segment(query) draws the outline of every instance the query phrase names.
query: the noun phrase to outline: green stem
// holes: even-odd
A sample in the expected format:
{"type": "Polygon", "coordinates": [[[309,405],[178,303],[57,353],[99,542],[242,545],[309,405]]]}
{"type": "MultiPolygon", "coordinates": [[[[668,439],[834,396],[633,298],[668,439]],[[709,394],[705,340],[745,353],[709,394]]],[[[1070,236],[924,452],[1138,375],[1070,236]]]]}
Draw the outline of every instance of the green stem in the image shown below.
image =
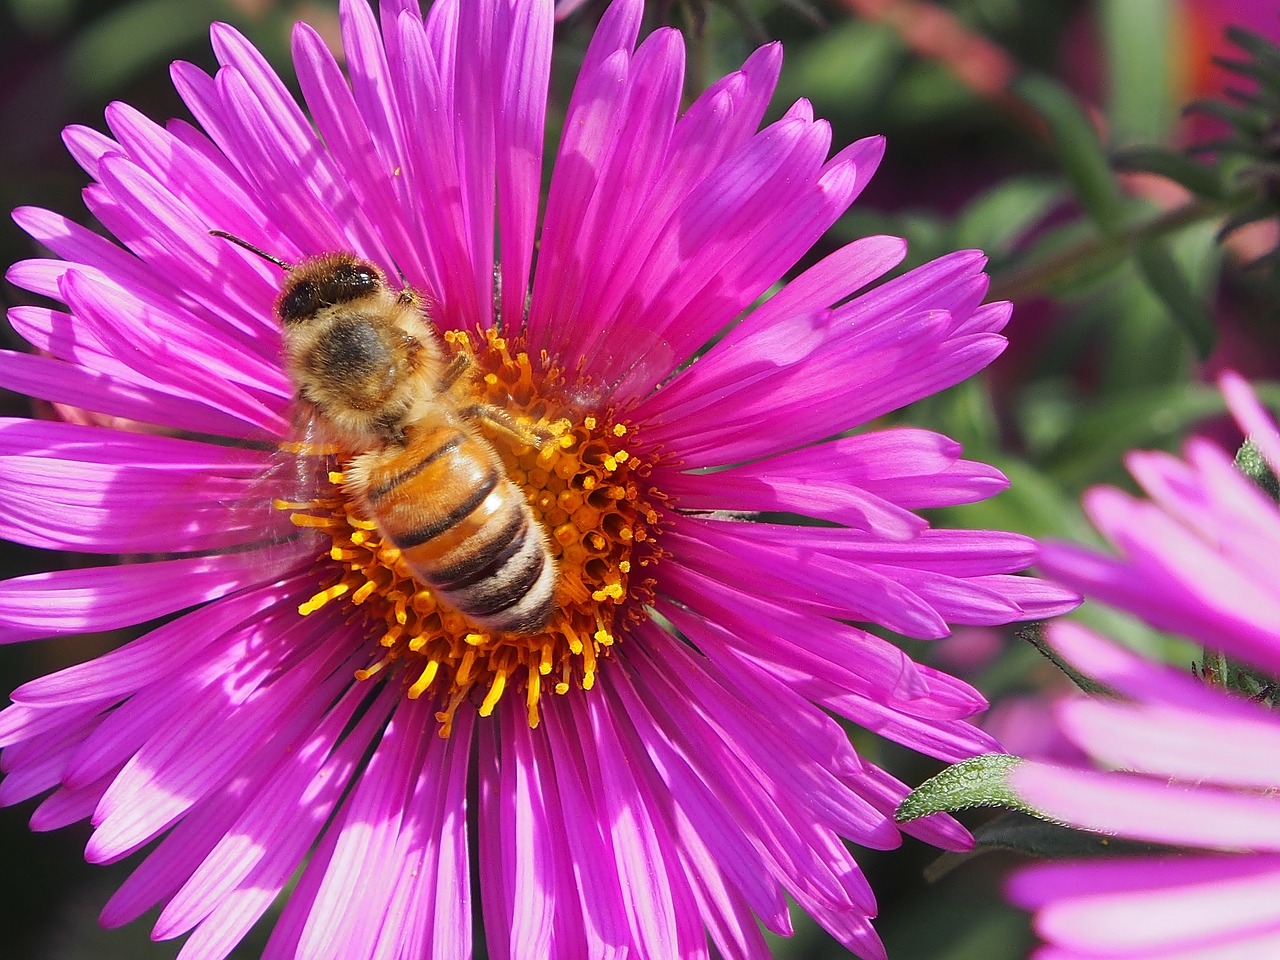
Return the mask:
{"type": "Polygon", "coordinates": [[[999,300],[1017,300],[1044,292],[1046,288],[1096,262],[1113,259],[1143,242],[1173,234],[1193,224],[1223,218],[1237,209],[1247,198],[1242,197],[1234,202],[1196,199],[1132,226],[1114,236],[1091,236],[1047,256],[1040,261],[1016,267],[993,276],[991,298],[999,300]]]}

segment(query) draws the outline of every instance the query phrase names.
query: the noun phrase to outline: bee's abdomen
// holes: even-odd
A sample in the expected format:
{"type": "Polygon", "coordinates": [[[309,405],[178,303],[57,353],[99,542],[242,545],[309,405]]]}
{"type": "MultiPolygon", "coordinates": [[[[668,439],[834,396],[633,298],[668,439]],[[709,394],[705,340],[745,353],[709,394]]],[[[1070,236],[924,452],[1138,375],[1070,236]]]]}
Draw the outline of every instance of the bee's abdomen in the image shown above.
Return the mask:
{"type": "Polygon", "coordinates": [[[415,431],[404,451],[378,460],[361,473],[362,498],[384,537],[397,547],[417,577],[435,589],[442,599],[476,622],[492,629],[516,632],[535,632],[544,626],[552,613],[557,573],[542,526],[533,515],[520,489],[506,476],[500,459],[488,444],[453,424],[415,431]]]}

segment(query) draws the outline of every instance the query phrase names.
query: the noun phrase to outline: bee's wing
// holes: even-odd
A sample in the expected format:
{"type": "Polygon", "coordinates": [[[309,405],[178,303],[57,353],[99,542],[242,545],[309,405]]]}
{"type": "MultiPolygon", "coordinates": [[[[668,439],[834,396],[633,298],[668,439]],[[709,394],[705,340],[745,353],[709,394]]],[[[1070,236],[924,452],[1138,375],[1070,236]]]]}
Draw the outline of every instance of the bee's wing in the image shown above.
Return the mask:
{"type": "Polygon", "coordinates": [[[282,576],[293,570],[309,566],[328,546],[322,530],[295,521],[294,516],[318,515],[332,495],[329,473],[337,468],[337,459],[322,437],[318,426],[310,411],[298,408],[291,418],[294,425],[292,440],[271,440],[261,459],[261,469],[255,477],[236,491],[236,496],[226,504],[231,527],[245,531],[249,536],[242,545],[247,561],[266,576],[282,576]]]}

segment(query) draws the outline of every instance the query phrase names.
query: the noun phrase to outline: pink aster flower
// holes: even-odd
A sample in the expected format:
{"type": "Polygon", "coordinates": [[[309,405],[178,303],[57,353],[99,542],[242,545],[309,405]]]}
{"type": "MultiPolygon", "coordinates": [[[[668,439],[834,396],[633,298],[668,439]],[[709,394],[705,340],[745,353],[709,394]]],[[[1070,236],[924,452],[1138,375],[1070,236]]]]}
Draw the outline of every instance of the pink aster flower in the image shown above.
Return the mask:
{"type": "MultiPolygon", "coordinates": [[[[1186,671],[1147,661],[1076,625],[1062,624],[1050,630],[1053,644],[1072,664],[1119,695],[1116,699],[1078,696],[1059,704],[1056,721],[1062,733],[1107,770],[1076,764],[1023,763],[1008,776],[1011,788],[1033,808],[1065,823],[1106,834],[1183,848],[1184,853],[1049,864],[1021,871],[1010,884],[1012,900],[1036,913],[1036,927],[1049,944],[1035,955],[1042,960],[1144,958],[1164,960],[1228,960],[1280,956],[1280,716],[1257,700],[1233,694],[1186,671]]],[[[1094,489],[1085,500],[1091,519],[1121,553],[1117,557],[1066,544],[1045,545],[1041,565],[1064,583],[1271,677],[1280,676],[1280,511],[1265,493],[1236,469],[1231,456],[1205,440],[1191,440],[1182,460],[1163,453],[1132,453],[1127,466],[1151,499],[1142,500],[1113,489],[1094,489]]],[[[1253,440],[1273,470],[1280,465],[1280,435],[1243,380],[1227,374],[1222,387],[1238,423],[1253,440]]]]}
{"type": "MultiPolygon", "coordinates": [[[[197,121],[157,125],[121,103],[107,109],[108,135],[75,126],[65,141],[92,179],[85,202],[115,241],[44,210],[20,209],[17,222],[57,257],[16,264],[9,279],[66,307],[17,307],[11,320],[40,355],[2,354],[5,385],[99,415],[101,425],[14,420],[0,426],[0,517],[14,541],[133,560],[24,577],[0,585],[0,640],[14,642],[138,626],[140,637],[102,656],[23,685],[0,717],[5,804],[45,794],[31,820],[40,831],[91,818],[90,861],[111,862],[150,848],[102,914],[114,926],[159,906],[155,938],[187,936],[182,958],[223,958],[297,874],[265,957],[470,957],[473,909],[479,909],[491,957],[695,957],[766,957],[761,929],[789,933],[788,896],[861,957],[880,957],[873,897],[845,841],[880,849],[900,842],[891,814],[907,788],[855,752],[835,716],[949,762],[995,746],[965,719],[984,705],[969,686],[924,666],[853,622],[872,622],[915,637],[1051,614],[1072,604],[1063,590],[1016,574],[1033,559],[1033,543],[1012,533],[934,530],[914,510],[988,498],[1006,483],[995,469],[961,459],[958,444],[924,430],[888,429],[830,438],[967,377],[1000,353],[1008,304],[984,304],[981,255],[960,252],[873,287],[905,254],[901,240],[872,236],[839,249],[752,310],[858,196],[882,155],[881,139],[862,140],[829,157],[830,130],[803,101],[758,130],[779,73],[781,49],[765,46],[681,113],[683,50],[678,33],[658,30],[638,45],[640,0],[618,0],[604,16],[580,70],[540,220],[539,198],[553,13],[551,0],[441,1],[424,18],[413,0],[383,0],[379,17],[357,0],[341,5],[346,75],[312,29],[299,25],[292,48],[306,114],[257,51],[226,25],[212,29],[217,75],[177,63],[173,81],[197,121]],[[448,355],[468,357],[476,402],[497,405],[528,432],[484,430],[549,537],[560,576],[551,620],[536,634],[506,634],[477,626],[417,581],[348,494],[344,465],[356,451],[297,446],[299,477],[282,469],[277,446],[292,439],[296,409],[274,310],[284,273],[209,230],[226,231],[289,263],[346,250],[418,291],[448,355]]],[[[969,842],[956,822],[936,816],[905,829],[945,848],[969,842]]]]}

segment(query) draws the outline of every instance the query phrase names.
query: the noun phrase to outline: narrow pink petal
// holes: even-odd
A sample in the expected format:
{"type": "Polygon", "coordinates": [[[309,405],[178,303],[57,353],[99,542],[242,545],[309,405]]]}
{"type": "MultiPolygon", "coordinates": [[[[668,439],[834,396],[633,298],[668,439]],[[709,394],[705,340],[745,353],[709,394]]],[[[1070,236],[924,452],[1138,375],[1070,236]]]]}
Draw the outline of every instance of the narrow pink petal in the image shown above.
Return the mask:
{"type": "Polygon", "coordinates": [[[1184,781],[1269,790],[1280,788],[1280,724],[1264,714],[1252,721],[1234,717],[1210,717],[1184,708],[1153,705],[1141,705],[1079,698],[1061,704],[1058,711],[1059,728],[1072,740],[1104,764],[1184,781]]]}
{"type": "MultiPolygon", "coordinates": [[[[277,738],[256,751],[240,777],[232,779],[201,801],[169,831],[111,898],[102,912],[101,921],[105,926],[114,927],[131,921],[177,892],[252,803],[286,751],[302,744],[294,738],[306,734],[320,718],[313,712],[326,704],[316,699],[303,705],[301,724],[287,736],[277,738]]],[[[272,838],[280,842],[272,847],[271,855],[290,851],[290,833],[281,833],[272,838]]],[[[294,850],[280,883],[295,871],[303,852],[294,850]]],[[[366,737],[349,761],[352,766],[363,752],[366,737]]],[[[342,779],[336,778],[335,788],[341,790],[342,779]]]]}
{"type": "Polygon", "coordinates": [[[625,86],[614,95],[619,103],[615,129],[601,161],[599,177],[574,243],[573,262],[580,265],[581,277],[575,277],[578,296],[563,309],[556,322],[563,327],[561,339],[565,352],[591,356],[600,337],[608,336],[619,302],[626,299],[636,280],[636,270],[652,258],[651,247],[669,206],[663,202],[663,190],[671,188],[662,180],[668,145],[679,109],[684,73],[683,43],[677,30],[659,29],[644,40],[630,62],[625,86]]]}
{"type": "Polygon", "coordinates": [[[250,586],[272,577],[274,571],[254,568],[255,555],[247,553],[57,571],[23,576],[0,583],[0,642],[8,643],[34,638],[113,629],[143,622],[230,594],[240,587],[250,586]],[[157,582],[165,584],[164,590],[156,590],[157,582]]]}
{"type": "Polygon", "coordinates": [[[0,378],[8,389],[36,398],[127,420],[201,434],[249,439],[272,433],[260,425],[207,405],[203,400],[166,392],[155,387],[135,385],[85,367],[40,356],[0,350],[0,378]]]}
{"type": "Polygon", "coordinates": [[[836,775],[843,770],[856,770],[862,765],[836,723],[820,711],[769,678],[724,654],[723,642],[712,625],[700,623],[698,618],[682,615],[672,606],[661,610],[701,650],[706,650],[709,658],[685,674],[684,683],[728,742],[741,744],[752,743],[755,750],[749,761],[763,782],[786,786],[796,792],[794,799],[822,823],[864,846],[891,850],[901,842],[897,831],[887,815],[869,806],[865,799],[849,791],[836,775]],[[750,711],[757,706],[768,715],[793,717],[797,736],[784,738],[778,731],[761,727],[750,711]],[[740,700],[729,697],[727,691],[732,689],[740,700]]]}
{"type": "Polygon", "coordinates": [[[246,592],[205,605],[99,657],[33,680],[19,687],[12,695],[14,702],[45,707],[85,704],[120,698],[165,679],[182,668],[232,625],[249,620],[279,601],[281,590],[274,586],[246,592]]]}
{"type": "Polygon", "coordinates": [[[311,717],[313,709],[328,702],[350,679],[350,673],[366,658],[349,644],[334,644],[328,652],[307,658],[271,682],[264,683],[283,662],[259,664],[256,676],[244,676],[237,689],[227,691],[225,702],[215,697],[204,697],[168,729],[148,740],[130,759],[103,798],[94,817],[97,829],[85,852],[90,862],[109,862],[149,841],[198,801],[234,774],[237,762],[245,756],[246,744],[263,743],[281,728],[286,730],[311,717]],[[304,695],[307,708],[297,706],[304,695]]]}
{"type": "Polygon", "coordinates": [[[512,956],[549,957],[558,955],[552,949],[553,940],[567,939],[582,922],[571,882],[558,874],[555,853],[538,839],[566,828],[556,815],[557,800],[546,778],[551,769],[539,768],[538,757],[523,709],[509,707],[502,712],[499,738],[503,745],[502,772],[503,814],[491,820],[502,833],[500,841],[514,852],[513,872],[505,881],[510,893],[510,948],[512,956]],[[555,929],[562,918],[566,928],[561,932],[555,929]]]}
{"type": "MultiPolygon", "coordinates": [[[[974,840],[970,832],[949,814],[937,813],[898,826],[902,832],[944,850],[961,852],[974,849],[974,840]]],[[[873,802],[888,815],[892,816],[894,812],[911,791],[909,787],[873,764],[866,764],[853,778],[852,789],[873,802]]]]}
{"type": "Polygon", "coordinates": [[[1268,853],[1280,850],[1280,802],[1269,796],[1250,795],[1209,787],[1192,788],[1155,781],[1135,775],[1074,770],[1026,760],[1009,773],[1008,781],[1019,797],[1043,814],[1086,829],[1154,842],[1224,849],[1245,849],[1268,853]]]}
{"type": "Polygon", "coordinates": [[[861,564],[824,552],[799,531],[809,528],[787,528],[787,538],[771,544],[755,533],[733,529],[739,522],[691,518],[666,536],[686,566],[699,566],[703,572],[724,584],[737,584],[806,609],[843,619],[876,622],[907,635],[923,638],[943,637],[950,631],[936,611],[908,587],[861,564]]]}
{"type": "Polygon", "coordinates": [[[588,736],[598,762],[586,771],[602,813],[607,834],[612,838],[616,868],[632,937],[639,950],[650,956],[681,956],[676,897],[679,893],[669,860],[671,853],[663,823],[657,820],[658,810],[644,802],[643,791],[631,766],[637,762],[618,740],[617,719],[594,698],[573,698],[568,705],[580,734],[588,736]]]}
{"type": "Polygon", "coordinates": [[[565,841],[577,882],[583,921],[583,935],[592,956],[623,958],[628,948],[629,940],[627,914],[609,840],[603,833],[585,769],[586,758],[576,745],[578,736],[572,715],[562,701],[555,700],[544,708],[543,721],[547,729],[547,744],[553,755],[553,772],[557,794],[565,822],[574,826],[566,832],[565,841]]]}
{"type": "MultiPolygon", "coordinates": [[[[314,828],[322,828],[319,846],[314,850],[273,931],[262,957],[299,957],[298,945],[312,914],[317,894],[329,873],[329,867],[343,832],[339,825],[346,820],[351,799],[349,795],[336,816],[329,822],[331,807],[317,815],[314,828]]],[[[390,714],[406,701],[398,697],[395,685],[387,685],[381,690],[375,708],[362,719],[355,732],[345,740],[334,755],[342,764],[338,787],[324,803],[331,804],[339,798],[376,741],[390,714]]],[[[273,850],[268,861],[264,861],[264,869],[270,869],[270,890],[274,895],[296,870],[274,856],[273,850]]],[[[295,865],[314,837],[314,829],[308,829],[306,835],[298,837],[291,858],[295,865]]],[[[250,876],[241,888],[249,894],[257,884],[257,878],[250,876]]],[[[271,905],[269,901],[263,901],[254,907],[259,914],[271,905]]],[[[328,775],[322,772],[314,783],[318,788],[328,775]]],[[[348,916],[347,920],[370,919],[370,925],[376,925],[376,916],[356,919],[348,916]]],[[[377,892],[373,892],[374,902],[384,900],[377,892]]],[[[418,704],[408,704],[406,709],[418,708],[418,704]]]]}
{"type": "Polygon", "coordinates": [[[782,887],[754,846],[747,826],[734,820],[724,800],[690,762],[677,751],[626,675],[609,677],[609,685],[616,690],[657,771],[662,777],[679,809],[682,840],[686,847],[696,843],[699,859],[705,859],[704,881],[718,885],[728,882],[742,896],[769,929],[776,931],[787,928],[787,909],[782,887]]]}
{"type": "Polygon", "coordinates": [[[459,5],[453,110],[457,160],[471,273],[466,299],[457,304],[463,308],[459,321],[468,328],[493,326],[493,299],[495,216],[496,112],[499,106],[497,86],[503,69],[497,58],[506,53],[505,44],[497,42],[497,19],[505,14],[493,3],[463,3],[459,5]]]}
{"type": "MultiPolygon", "coordinates": [[[[695,878],[690,877],[683,867],[689,847],[682,842],[682,836],[690,832],[677,815],[673,816],[665,802],[670,793],[667,785],[652,763],[632,763],[629,768],[635,773],[642,803],[649,809],[662,812],[662,816],[654,819],[660,842],[666,852],[674,900],[673,909],[678,955],[696,960],[710,960],[703,920],[698,909],[694,892],[695,878]]],[[[634,724],[623,721],[616,725],[621,752],[634,757],[646,757],[646,746],[634,724]]],[[[614,717],[623,718],[626,714],[619,699],[609,686],[601,685],[601,710],[614,717]]]]}
{"type": "Polygon", "coordinates": [[[551,347],[550,337],[558,336],[556,316],[571,292],[567,284],[582,272],[582,265],[574,263],[572,249],[596,184],[607,145],[611,142],[619,107],[616,89],[626,81],[630,56],[638,34],[643,6],[641,0],[623,0],[609,5],[589,45],[567,111],[548,194],[539,244],[539,260],[534,279],[528,329],[531,350],[551,347]]]}
{"type": "Polygon", "coordinates": [[[156,933],[164,939],[186,932],[219,908],[219,904],[280,849],[292,849],[295,863],[318,834],[355,769],[359,755],[369,742],[371,725],[384,718],[389,704],[386,695],[360,722],[363,734],[352,734],[343,751],[335,751],[335,745],[354,712],[366,700],[367,690],[352,686],[334,708],[326,712],[262,785],[257,802],[248,804],[237,821],[233,823],[166,906],[157,922],[156,933]],[[269,848],[261,842],[267,837],[274,839],[269,848]]]}
{"type": "Polygon", "coordinates": [[[1148,661],[1075,623],[1063,621],[1049,626],[1049,637],[1054,647],[1082,672],[1115,691],[1139,703],[1169,704],[1213,717],[1236,718],[1247,723],[1263,723],[1271,715],[1259,707],[1224,692],[1195,678],[1187,671],[1148,661]]]}
{"type": "Polygon", "coordinates": [[[664,592],[712,622],[731,630],[740,648],[758,655],[771,654],[795,670],[810,672],[844,688],[879,697],[887,703],[914,701],[928,691],[915,663],[898,647],[863,631],[762,598],[755,591],[712,580],[700,569],[673,562],[670,570],[664,572],[664,592]]]}
{"type": "MultiPolygon", "coordinates": [[[[697,710],[686,689],[674,686],[665,666],[659,665],[639,650],[627,659],[638,691],[645,698],[654,717],[660,718],[666,734],[688,759],[697,759],[704,782],[715,785],[722,804],[742,825],[749,825],[749,836],[757,838],[756,849],[794,896],[797,889],[806,890],[810,900],[827,904],[848,903],[848,894],[834,870],[849,857],[828,859],[822,847],[823,830],[811,816],[802,815],[786,791],[761,790],[758,770],[745,765],[743,755],[726,747],[719,734],[697,710]]],[[[637,632],[659,648],[671,641],[655,626],[645,624],[637,632]]]]}
{"type": "MultiPolygon", "coordinates": [[[[471,302],[472,264],[464,230],[464,217],[454,129],[453,104],[421,18],[403,13],[397,22],[397,38],[403,55],[389,65],[400,74],[399,88],[407,125],[412,129],[429,129],[436,132],[433,137],[413,137],[409,143],[409,158],[425,234],[432,240],[424,254],[429,292],[440,298],[441,322],[445,327],[463,327],[471,302]]],[[[433,15],[447,7],[439,2],[431,8],[433,15]]]]}
{"type": "Polygon", "coordinates": [[[537,225],[538,201],[541,191],[543,140],[552,46],[554,5],[550,0],[538,0],[516,6],[506,35],[507,49],[496,114],[497,196],[499,223],[499,257],[501,268],[501,314],[510,330],[523,324],[537,225]]]}
{"type": "MultiPolygon", "coordinates": [[[[411,237],[409,230],[410,219],[395,184],[403,178],[402,163],[398,155],[387,155],[380,150],[369,125],[372,119],[360,112],[355,98],[333,57],[318,34],[305,23],[298,23],[293,32],[293,52],[300,85],[319,130],[332,152],[334,161],[362,208],[376,227],[394,265],[407,276],[420,277],[426,273],[418,252],[422,244],[411,237]]],[[[344,8],[368,10],[361,4],[344,4],[344,8]]]]}
{"type": "Polygon", "coordinates": [[[1132,612],[1153,626],[1198,639],[1216,649],[1266,669],[1280,670],[1280,652],[1267,640],[1266,623],[1280,615],[1275,600],[1255,585],[1241,584],[1241,589],[1262,602],[1258,611],[1239,602],[1234,591],[1238,581],[1230,567],[1224,564],[1205,546],[1176,533],[1154,508],[1137,504],[1130,532],[1145,541],[1140,548],[1131,542],[1129,547],[1143,551],[1140,561],[1116,559],[1073,544],[1047,543],[1041,547],[1040,567],[1053,578],[1096,599],[1132,612]],[[1203,567],[1204,579],[1200,579],[1200,569],[1187,565],[1192,557],[1178,557],[1162,552],[1174,542],[1188,547],[1203,567]],[[1175,579],[1166,565],[1183,569],[1175,579]]]}
{"type": "Polygon", "coordinates": [[[589,343],[580,348],[590,371],[609,385],[625,378],[636,384],[627,394],[639,398],[768,288],[789,264],[746,275],[759,254],[788,260],[787,232],[807,230],[812,219],[800,201],[813,195],[821,163],[830,141],[826,125],[785,119],[764,130],[701,183],[673,215],[631,287],[635,294],[618,310],[604,306],[610,336],[597,348],[589,343]]]}
{"type": "Polygon", "coordinates": [[[30,826],[33,831],[42,832],[60,829],[83,820],[89,819],[109,784],[109,777],[77,790],[71,790],[64,787],[56,790],[41,802],[31,816],[30,826]]]}
{"type": "MultiPolygon", "coordinates": [[[[1137,501],[1122,492],[1100,487],[1086,493],[1084,505],[1094,525],[1128,557],[1136,576],[1155,588],[1187,595],[1181,604],[1201,606],[1217,615],[1225,625],[1239,621],[1245,633],[1262,631],[1270,635],[1280,632],[1280,600],[1273,596],[1273,580],[1264,573],[1230,561],[1215,539],[1205,540],[1150,503],[1137,501]]],[[[1266,644],[1249,644],[1264,649],[1266,644]]],[[[1220,647],[1221,641],[1209,641],[1220,647]]]]}
{"type": "Polygon", "coordinates": [[[366,911],[377,914],[392,890],[378,881],[392,870],[392,859],[409,792],[417,751],[428,734],[426,723],[429,718],[427,705],[403,699],[385,726],[380,742],[332,829],[339,834],[299,939],[299,955],[317,957],[332,949],[339,955],[368,956],[379,931],[377,925],[357,919],[366,911]]]}
{"type": "Polygon", "coordinates": [[[490,918],[484,925],[486,947],[490,956],[510,956],[511,929],[515,912],[513,889],[516,851],[502,843],[504,832],[509,834],[514,817],[511,794],[504,789],[502,757],[496,725],[482,724],[479,728],[479,758],[478,771],[480,812],[479,816],[478,847],[480,862],[489,863],[490,869],[479,874],[482,911],[487,911],[490,918]]]}
{"type": "MultiPolygon", "coordinates": [[[[1262,936],[1269,940],[1280,935],[1273,908],[1280,891],[1280,872],[1274,857],[1223,857],[1214,859],[1193,858],[1183,861],[1163,859],[1140,861],[1142,874],[1131,868],[1124,877],[1116,877],[1128,890],[1108,883],[1112,864],[1097,865],[1098,882],[1070,897],[1058,896],[1038,913],[1036,927],[1048,940],[1080,951],[1119,954],[1141,954],[1150,951],[1161,956],[1181,956],[1181,950],[1206,950],[1262,936]]],[[[1017,878],[1014,889],[1043,884],[1048,875],[1017,878]]]]}
{"type": "Polygon", "coordinates": [[[70,154],[91,178],[96,179],[99,160],[104,156],[121,152],[121,146],[99,131],[79,124],[71,124],[62,131],[62,139],[70,154]]]}

